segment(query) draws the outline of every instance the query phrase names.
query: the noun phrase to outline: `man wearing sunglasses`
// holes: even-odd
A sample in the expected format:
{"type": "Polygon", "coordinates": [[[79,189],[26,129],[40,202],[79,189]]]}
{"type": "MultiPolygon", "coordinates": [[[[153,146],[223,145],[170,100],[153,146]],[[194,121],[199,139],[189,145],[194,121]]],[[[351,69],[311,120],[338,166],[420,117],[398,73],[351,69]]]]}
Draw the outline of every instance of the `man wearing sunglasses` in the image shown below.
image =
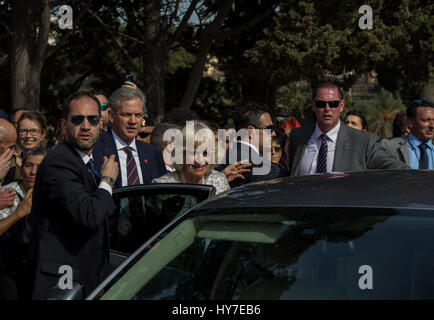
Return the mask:
{"type": "Polygon", "coordinates": [[[115,187],[128,186],[151,183],[152,180],[161,176],[166,172],[165,166],[162,154],[160,150],[154,146],[137,140],[136,138],[142,126],[146,109],[146,98],[143,92],[139,88],[125,87],[120,87],[111,94],[109,101],[111,106],[110,117],[111,130],[102,134],[95,148],[94,153],[97,169],[102,163],[103,156],[112,154],[116,154],[116,161],[119,163],[120,173],[115,182],[115,187]]]}
{"type": "Polygon", "coordinates": [[[408,125],[410,129],[408,136],[396,137],[389,140],[385,139],[382,142],[388,152],[397,159],[408,165],[413,169],[434,169],[434,147],[432,139],[434,138],[434,103],[429,100],[414,100],[407,109],[407,115],[408,125]]]}
{"type": "Polygon", "coordinates": [[[92,94],[85,92],[77,92],[66,99],[63,109],[62,129],[66,132],[65,140],[57,145],[44,159],[38,169],[33,194],[34,199],[30,216],[32,220],[32,235],[29,259],[30,263],[27,284],[31,286],[28,293],[34,299],[45,299],[50,297],[61,289],[61,266],[67,266],[71,271],[70,276],[73,283],[83,286],[85,295],[89,294],[98,284],[102,266],[109,261],[109,234],[107,216],[116,209],[112,197],[112,188],[118,174],[118,167],[113,155],[105,159],[100,171],[96,171],[92,154],[93,147],[99,136],[101,127],[99,102],[92,94]]]}
{"type": "Polygon", "coordinates": [[[110,105],[105,93],[96,91],[95,91],[93,92],[92,92],[99,102],[99,104],[101,112],[102,124],[103,122],[102,131],[104,132],[108,131],[110,128],[109,115],[110,105]]]}
{"type": "Polygon", "coordinates": [[[248,168],[243,165],[235,174],[240,177],[230,181],[231,188],[252,182],[268,180],[276,178],[280,176],[280,170],[278,166],[270,161],[268,156],[271,146],[271,137],[276,135],[274,126],[268,106],[257,103],[252,102],[238,106],[235,110],[234,122],[238,140],[234,144],[232,148],[227,151],[225,164],[217,166],[217,170],[222,171],[227,167],[239,161],[244,161],[253,165],[248,168]]]}
{"type": "Polygon", "coordinates": [[[312,110],[316,119],[315,127],[307,126],[293,129],[290,134],[289,148],[289,165],[291,175],[305,175],[330,172],[347,172],[362,171],[370,169],[404,169],[409,168],[390,156],[386,151],[375,134],[351,128],[339,120],[345,105],[342,89],[335,84],[327,81],[319,83],[313,92],[312,110]]]}

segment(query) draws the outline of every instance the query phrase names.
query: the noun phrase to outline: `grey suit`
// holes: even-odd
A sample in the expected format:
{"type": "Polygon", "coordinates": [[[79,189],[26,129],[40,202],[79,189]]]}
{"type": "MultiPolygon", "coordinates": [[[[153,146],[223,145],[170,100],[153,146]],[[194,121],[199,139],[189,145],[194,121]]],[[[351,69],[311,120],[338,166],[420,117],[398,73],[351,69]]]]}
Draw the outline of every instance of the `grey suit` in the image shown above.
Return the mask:
{"type": "Polygon", "coordinates": [[[409,166],[410,165],[410,161],[408,143],[408,137],[394,137],[396,138],[388,139],[382,139],[381,143],[388,153],[395,158],[408,165],[409,166]]]}
{"type": "MultiPolygon", "coordinates": [[[[390,156],[381,144],[377,135],[369,132],[360,131],[347,126],[342,121],[337,137],[333,168],[333,172],[350,172],[363,171],[371,169],[409,169],[408,166],[390,156]]],[[[306,126],[299,128],[293,129],[290,134],[289,141],[289,165],[291,175],[298,175],[302,158],[315,127],[306,126]]]]}

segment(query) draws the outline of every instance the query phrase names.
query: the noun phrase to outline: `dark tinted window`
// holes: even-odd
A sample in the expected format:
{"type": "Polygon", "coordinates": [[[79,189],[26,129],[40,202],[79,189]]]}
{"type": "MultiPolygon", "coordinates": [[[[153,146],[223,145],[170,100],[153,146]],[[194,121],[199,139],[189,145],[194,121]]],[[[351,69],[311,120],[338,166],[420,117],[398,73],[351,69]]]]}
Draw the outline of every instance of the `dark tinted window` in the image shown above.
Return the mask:
{"type": "Polygon", "coordinates": [[[207,188],[188,188],[190,187],[172,189],[168,187],[140,189],[142,188],[131,188],[115,192],[113,196],[116,206],[115,212],[109,216],[110,242],[111,249],[115,251],[127,254],[131,254],[147,240],[171,221],[171,220],[209,197],[211,190],[207,188]]]}
{"type": "MultiPolygon", "coordinates": [[[[432,211],[410,210],[342,208],[335,209],[307,208],[292,209],[274,209],[267,214],[236,215],[230,212],[226,215],[209,215],[193,218],[192,223],[196,228],[194,241],[162,268],[137,290],[132,299],[434,299],[434,217],[432,211]]],[[[137,267],[118,280],[120,289],[127,279],[139,281],[148,275],[137,267]]],[[[154,249],[154,257],[160,248],[161,258],[166,257],[163,240],[154,249]]],[[[140,261],[146,262],[146,254],[140,261]]]]}

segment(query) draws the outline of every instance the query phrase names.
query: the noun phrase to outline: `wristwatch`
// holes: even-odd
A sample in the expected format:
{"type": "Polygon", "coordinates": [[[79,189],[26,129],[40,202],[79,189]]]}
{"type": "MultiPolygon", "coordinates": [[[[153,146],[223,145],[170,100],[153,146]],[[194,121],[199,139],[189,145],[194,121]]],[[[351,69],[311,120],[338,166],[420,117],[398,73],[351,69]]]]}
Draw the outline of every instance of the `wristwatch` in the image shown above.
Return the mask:
{"type": "Polygon", "coordinates": [[[113,188],[113,187],[115,183],[114,179],[111,177],[107,176],[104,176],[100,179],[103,180],[103,179],[107,181],[109,185],[113,188]]]}

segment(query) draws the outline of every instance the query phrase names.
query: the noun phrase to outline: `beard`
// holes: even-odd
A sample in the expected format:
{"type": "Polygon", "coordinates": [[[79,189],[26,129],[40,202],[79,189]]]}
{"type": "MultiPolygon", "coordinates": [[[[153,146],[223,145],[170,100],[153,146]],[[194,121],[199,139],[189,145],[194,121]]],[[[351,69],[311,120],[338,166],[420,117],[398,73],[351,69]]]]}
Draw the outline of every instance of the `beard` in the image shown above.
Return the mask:
{"type": "Polygon", "coordinates": [[[92,150],[95,144],[98,139],[100,132],[99,128],[94,135],[94,133],[90,131],[86,132],[91,138],[89,140],[85,141],[80,139],[78,136],[84,132],[79,131],[75,136],[74,132],[67,127],[66,130],[66,140],[72,145],[79,150],[85,153],[86,153],[92,150]]]}

